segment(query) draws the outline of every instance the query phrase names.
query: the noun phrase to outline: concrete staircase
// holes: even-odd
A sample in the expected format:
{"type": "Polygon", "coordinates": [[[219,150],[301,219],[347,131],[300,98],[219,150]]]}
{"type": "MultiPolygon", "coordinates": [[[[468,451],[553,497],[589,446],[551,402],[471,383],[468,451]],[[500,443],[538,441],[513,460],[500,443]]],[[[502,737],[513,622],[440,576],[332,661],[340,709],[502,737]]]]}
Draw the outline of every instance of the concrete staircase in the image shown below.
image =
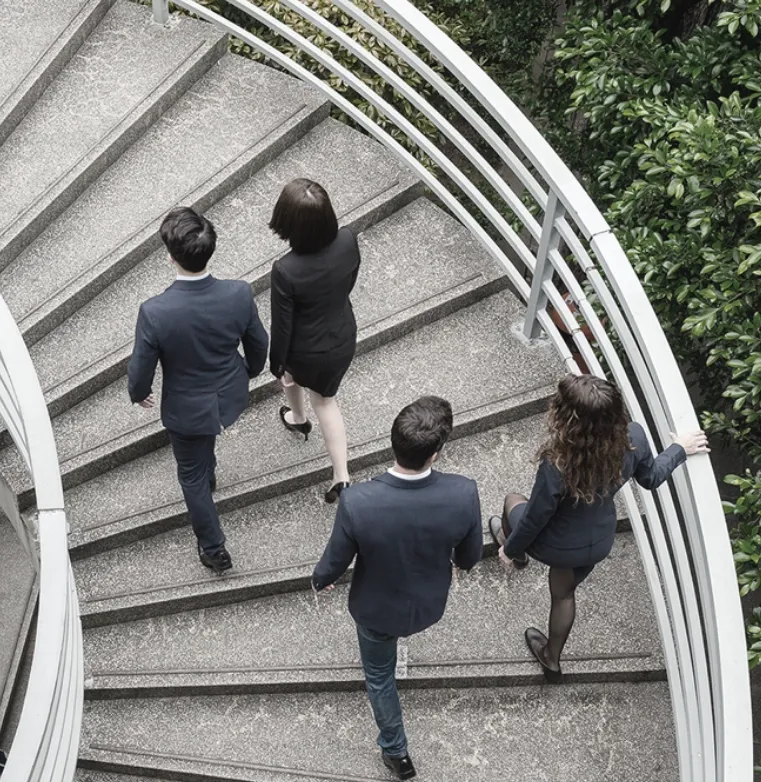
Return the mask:
{"type": "MultiPolygon", "coordinates": [[[[30,0],[2,8],[0,22],[0,289],[27,338],[54,419],[85,631],[86,697],[79,782],[127,782],[146,776],[167,780],[286,782],[387,779],[376,750],[344,585],[316,604],[307,582],[331,528],[333,510],[320,499],[330,472],[319,434],[305,443],[281,430],[276,387],[266,373],[251,384],[249,411],[219,441],[219,505],[236,569],[216,578],[199,565],[165,436],[156,412],[129,406],[124,378],[138,304],[170,284],[173,275],[156,233],[161,218],[175,203],[192,204],[213,219],[220,237],[213,273],[250,282],[267,325],[269,266],[286,249],[265,227],[282,184],[296,176],[314,177],[329,189],[342,222],[359,232],[364,263],[353,299],[360,329],[358,355],[341,391],[355,481],[383,470],[390,456],[388,432],[397,409],[424,392],[446,396],[456,409],[455,439],[446,448],[440,467],[478,479],[485,517],[498,510],[506,489],[529,491],[543,426],[541,415],[562,367],[543,343],[527,346],[515,336],[524,311],[499,270],[458,223],[427,199],[421,186],[376,143],[332,119],[322,97],[283,74],[226,53],[226,41],[207,24],[174,17],[166,29],[152,24],[149,9],[121,0],[30,0]]],[[[399,675],[412,751],[421,779],[459,782],[505,780],[672,782],[677,776],[670,704],[658,637],[633,535],[623,518],[616,547],[579,595],[579,619],[567,649],[566,684],[548,687],[523,646],[522,631],[529,623],[544,627],[549,603],[543,567],[506,577],[488,544],[486,561],[455,584],[446,616],[437,627],[404,643],[399,675]]],[[[35,501],[18,457],[3,434],[0,467],[30,511],[35,501]]]]}

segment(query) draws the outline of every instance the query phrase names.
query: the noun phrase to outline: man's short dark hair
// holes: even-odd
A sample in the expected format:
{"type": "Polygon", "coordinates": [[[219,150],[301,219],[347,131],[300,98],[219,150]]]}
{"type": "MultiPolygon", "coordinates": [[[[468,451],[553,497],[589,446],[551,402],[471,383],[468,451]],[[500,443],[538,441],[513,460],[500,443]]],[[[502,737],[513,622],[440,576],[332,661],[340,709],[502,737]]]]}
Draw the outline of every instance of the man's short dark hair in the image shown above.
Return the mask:
{"type": "Polygon", "coordinates": [[[338,221],[326,190],[316,182],[302,177],[292,181],[285,186],[274,208],[269,226],[280,238],[289,242],[292,249],[298,254],[310,254],[318,252],[334,241],[338,232],[338,221]]]}
{"type": "Polygon", "coordinates": [[[173,260],[184,270],[191,273],[197,273],[204,270],[215,250],[217,237],[213,224],[207,219],[188,207],[177,207],[169,212],[163,221],[160,230],[160,236],[173,260]]]}
{"type": "Polygon", "coordinates": [[[421,470],[429,459],[436,453],[440,451],[451,433],[453,426],[453,416],[450,402],[435,396],[424,396],[401,410],[393,424],[391,434],[392,447],[397,464],[405,469],[421,470]]]}

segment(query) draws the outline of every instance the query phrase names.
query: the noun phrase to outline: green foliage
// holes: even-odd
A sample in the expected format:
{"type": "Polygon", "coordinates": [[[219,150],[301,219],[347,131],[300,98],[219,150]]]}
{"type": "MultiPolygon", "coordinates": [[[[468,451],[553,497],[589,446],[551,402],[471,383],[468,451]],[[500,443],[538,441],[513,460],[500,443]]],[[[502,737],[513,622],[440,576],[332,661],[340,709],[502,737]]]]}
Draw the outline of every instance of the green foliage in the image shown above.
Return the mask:
{"type": "MultiPolygon", "coordinates": [[[[706,407],[703,422],[713,432],[729,439],[759,467],[761,462],[761,136],[761,0],[725,0],[711,4],[697,24],[678,16],[668,0],[616,0],[603,6],[590,0],[581,0],[570,8],[564,35],[556,44],[557,67],[539,97],[551,95],[554,106],[536,114],[555,125],[547,129],[560,153],[576,167],[597,200],[607,206],[606,215],[643,282],[679,360],[696,375],[706,407]]],[[[741,592],[746,595],[760,589],[759,558],[761,551],[761,472],[749,472],[745,477],[728,476],[741,495],[727,510],[735,515],[734,547],[741,592]]],[[[756,619],[747,624],[751,665],[760,663],[761,640],[756,619]]]]}

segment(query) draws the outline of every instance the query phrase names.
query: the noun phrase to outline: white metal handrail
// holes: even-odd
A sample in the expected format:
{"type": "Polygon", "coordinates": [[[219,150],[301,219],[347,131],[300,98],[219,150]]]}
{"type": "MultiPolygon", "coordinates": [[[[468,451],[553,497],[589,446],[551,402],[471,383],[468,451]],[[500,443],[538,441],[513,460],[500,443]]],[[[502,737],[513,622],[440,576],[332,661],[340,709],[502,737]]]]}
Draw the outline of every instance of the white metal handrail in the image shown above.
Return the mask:
{"type": "MultiPolygon", "coordinates": [[[[559,352],[570,372],[580,369],[547,307],[554,309],[590,372],[614,379],[621,388],[632,416],[644,424],[653,447],[670,443],[669,433],[699,427],[683,378],[648,299],[612,230],[579,182],[533,125],[472,59],[407,0],[375,0],[375,5],[398,23],[458,80],[484,111],[480,114],[448,81],[351,0],[333,2],[420,74],[449,106],[446,116],[358,43],[299,0],[281,0],[282,4],[331,38],[378,75],[440,130],[501,199],[494,204],[479,185],[408,119],[356,75],[280,19],[247,0],[227,0],[343,80],[433,160],[459,191],[460,197],[347,98],[273,46],[193,0],[176,0],[176,4],[237,37],[277,65],[314,86],[421,178],[503,268],[516,291],[527,303],[525,334],[531,339],[543,331],[559,352]],[[454,122],[453,115],[467,122],[534,201],[533,212],[454,122]],[[587,292],[593,292],[605,313],[605,324],[591,304],[587,292]],[[522,236],[513,229],[513,217],[525,228],[522,236]],[[572,311],[561,291],[567,291],[575,306],[572,311]],[[617,338],[618,349],[606,330],[607,323],[617,338]],[[586,337],[581,325],[587,325],[593,340],[586,337]],[[503,131],[496,132],[486,116],[503,131]]],[[[675,474],[672,487],[666,485],[653,494],[625,489],[624,497],[636,535],[659,626],[670,685],[682,782],[749,782],[752,775],[751,706],[742,617],[731,552],[717,486],[708,456],[693,457],[675,474]]],[[[153,0],[155,20],[163,24],[168,18],[167,0],[153,0]]]]}
{"type": "Polygon", "coordinates": [[[60,471],[52,428],[43,394],[32,361],[20,332],[4,300],[0,296],[0,414],[27,466],[36,494],[36,520],[25,520],[19,512],[16,498],[2,480],[0,502],[38,570],[39,596],[36,638],[31,669],[21,715],[3,774],[3,782],[71,782],[75,773],[83,705],[83,660],[81,627],[76,589],[68,553],[67,528],[60,471]]]}

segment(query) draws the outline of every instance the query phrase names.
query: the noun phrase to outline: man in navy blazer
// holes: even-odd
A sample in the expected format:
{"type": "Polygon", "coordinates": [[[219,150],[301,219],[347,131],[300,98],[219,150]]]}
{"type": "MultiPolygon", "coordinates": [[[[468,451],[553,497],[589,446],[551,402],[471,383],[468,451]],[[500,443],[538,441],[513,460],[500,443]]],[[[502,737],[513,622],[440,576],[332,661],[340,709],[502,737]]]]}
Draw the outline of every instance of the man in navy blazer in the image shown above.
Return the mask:
{"type": "Polygon", "coordinates": [[[462,476],[432,471],[432,466],[452,430],[452,412],[450,404],[439,397],[423,397],[402,410],[393,423],[391,439],[396,464],[389,471],[367,482],[353,485],[342,492],[331,537],[313,575],[313,587],[318,591],[331,587],[342,576],[356,556],[349,598],[349,610],[357,625],[358,638],[368,694],[380,732],[378,739],[384,763],[402,779],[412,778],[416,773],[408,752],[395,678],[398,639],[426,629],[441,619],[445,609],[454,565],[468,571],[481,560],[483,539],[480,503],[476,482],[462,476]]]}
{"type": "Polygon", "coordinates": [[[198,544],[201,563],[218,573],[233,567],[212,495],[216,487],[214,451],[217,436],[236,421],[248,404],[248,381],[262,371],[267,357],[268,337],[259,317],[250,286],[242,281],[214,279],[206,268],[216,246],[216,232],[211,222],[188,207],[180,207],[170,211],[159,231],[177,271],[177,279],[167,290],[143,303],[139,311],[134,348],[128,369],[129,396],[132,402],[147,408],[154,407],[152,388],[157,363],[161,362],[163,378],[161,397],[162,422],[168,431],[178,470],[178,477],[198,544]],[[242,343],[245,359],[238,350],[242,343]]]}

